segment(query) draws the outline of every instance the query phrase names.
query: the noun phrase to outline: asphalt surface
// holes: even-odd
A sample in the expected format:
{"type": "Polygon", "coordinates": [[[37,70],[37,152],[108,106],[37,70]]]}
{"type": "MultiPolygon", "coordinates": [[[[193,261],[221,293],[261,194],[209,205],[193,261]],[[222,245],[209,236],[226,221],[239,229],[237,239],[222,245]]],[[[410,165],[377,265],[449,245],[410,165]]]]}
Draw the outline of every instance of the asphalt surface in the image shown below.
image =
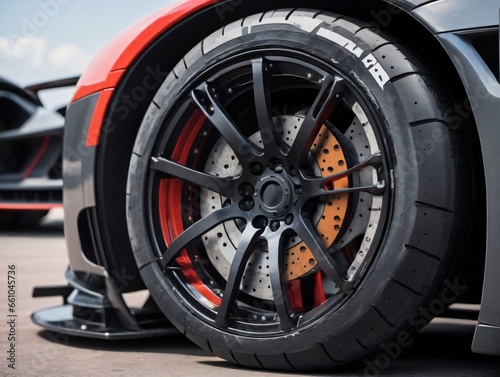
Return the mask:
{"type": "MultiPolygon", "coordinates": [[[[198,348],[180,335],[150,340],[135,340],[110,342],[69,337],[60,337],[42,330],[31,322],[30,315],[34,310],[61,304],[60,298],[31,299],[32,288],[36,285],[65,284],[64,273],[68,263],[63,235],[62,212],[54,211],[40,227],[26,231],[0,231],[0,284],[0,376],[153,376],[280,376],[291,375],[241,369],[198,348]],[[7,318],[7,269],[12,263],[16,265],[17,274],[16,321],[16,370],[9,369],[7,358],[9,348],[7,318]]],[[[421,334],[416,336],[412,346],[403,350],[401,356],[392,358],[386,357],[378,358],[380,368],[369,368],[364,364],[343,369],[333,373],[323,374],[333,376],[408,376],[500,377],[500,358],[473,354],[470,350],[474,329],[474,321],[439,320],[432,324],[421,334]]],[[[137,302],[145,298],[143,294],[137,294],[127,299],[137,302]]]]}

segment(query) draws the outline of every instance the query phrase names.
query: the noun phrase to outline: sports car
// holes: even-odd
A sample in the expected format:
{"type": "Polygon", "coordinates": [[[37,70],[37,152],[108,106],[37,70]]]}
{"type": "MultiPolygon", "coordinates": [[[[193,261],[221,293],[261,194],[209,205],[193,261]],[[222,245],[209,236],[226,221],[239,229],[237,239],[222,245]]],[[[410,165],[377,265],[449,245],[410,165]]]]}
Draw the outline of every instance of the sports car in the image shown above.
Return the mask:
{"type": "Polygon", "coordinates": [[[52,111],[44,108],[39,93],[41,92],[75,85],[79,78],[71,78],[33,85],[23,89],[0,77],[0,228],[9,227],[23,227],[35,225],[53,208],[62,206],[62,143],[64,124],[65,107],[52,111]]]}
{"type": "Polygon", "coordinates": [[[35,296],[61,294],[66,305],[33,313],[33,321],[48,329],[80,336],[115,339],[161,335],[177,329],[200,347],[232,362],[246,367],[294,371],[329,369],[376,355],[391,357],[390,349],[407,347],[433,317],[445,315],[454,302],[481,304],[473,351],[500,355],[500,231],[499,128],[499,0],[438,0],[289,0],[247,1],[189,0],[167,6],[126,30],[101,51],[81,78],[67,112],[63,154],[65,226],[70,263],[66,276],[70,286],[36,289],[35,296]],[[150,296],[142,308],[128,307],[124,295],[144,289],[150,296]]]}

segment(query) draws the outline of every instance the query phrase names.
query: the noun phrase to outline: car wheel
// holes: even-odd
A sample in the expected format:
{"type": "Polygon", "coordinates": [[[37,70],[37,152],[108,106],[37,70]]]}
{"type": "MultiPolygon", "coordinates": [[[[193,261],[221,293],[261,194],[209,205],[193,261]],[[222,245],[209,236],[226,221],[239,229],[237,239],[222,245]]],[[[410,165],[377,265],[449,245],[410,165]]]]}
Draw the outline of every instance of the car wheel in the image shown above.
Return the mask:
{"type": "Polygon", "coordinates": [[[442,286],[455,259],[465,225],[464,180],[459,133],[449,129],[445,119],[446,97],[416,57],[388,36],[355,19],[303,10],[281,10],[253,16],[229,25],[203,40],[176,66],[157,93],[140,127],[130,165],[127,193],[127,219],[133,251],[145,283],[161,310],[190,340],[219,356],[243,366],[279,370],[301,370],[322,369],[359,360],[423,321],[420,316],[442,286]]]}

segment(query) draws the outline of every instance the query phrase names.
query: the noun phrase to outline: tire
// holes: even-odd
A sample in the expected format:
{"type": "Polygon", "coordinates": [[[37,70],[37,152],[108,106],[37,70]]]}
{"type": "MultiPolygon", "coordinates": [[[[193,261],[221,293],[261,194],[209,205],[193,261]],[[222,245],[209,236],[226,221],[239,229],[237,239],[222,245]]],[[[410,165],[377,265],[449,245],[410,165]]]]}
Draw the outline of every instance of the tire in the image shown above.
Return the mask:
{"type": "Polygon", "coordinates": [[[203,40],[175,67],[158,92],[143,121],[131,159],[127,191],[127,221],[133,252],[144,282],[166,317],[193,342],[218,356],[242,366],[287,371],[319,370],[359,361],[410,331],[421,330],[430,318],[422,316],[451,272],[467,222],[467,172],[460,135],[448,127],[445,116],[448,99],[421,62],[405,47],[359,21],[329,13],[287,9],[255,15],[229,25],[203,40]],[[217,234],[209,224],[224,220],[230,218],[217,234]],[[239,127],[239,133],[227,126],[224,116],[239,127]],[[204,173],[206,177],[180,168],[179,164],[204,173]],[[233,206],[245,220],[233,220],[233,206]],[[336,173],[335,182],[317,180],[336,173]],[[269,266],[246,264],[267,259],[269,266]],[[293,265],[296,250],[300,266],[293,265]],[[322,198],[316,198],[319,182],[322,198]],[[235,258],[226,257],[227,247],[235,258]],[[305,264],[301,252],[308,255],[305,264]],[[268,130],[270,138],[261,137],[268,130]]]}
{"type": "Polygon", "coordinates": [[[28,228],[33,227],[39,224],[42,219],[48,214],[48,211],[0,211],[0,228],[28,228]]]}

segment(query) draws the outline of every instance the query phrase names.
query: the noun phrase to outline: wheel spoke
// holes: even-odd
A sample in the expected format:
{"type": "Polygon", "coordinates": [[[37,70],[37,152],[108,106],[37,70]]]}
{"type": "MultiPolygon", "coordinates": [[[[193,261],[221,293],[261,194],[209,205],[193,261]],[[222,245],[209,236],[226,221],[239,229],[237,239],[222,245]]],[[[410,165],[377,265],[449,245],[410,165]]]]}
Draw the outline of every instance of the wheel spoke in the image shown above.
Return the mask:
{"type": "Polygon", "coordinates": [[[227,324],[228,313],[230,308],[236,301],[242,277],[245,271],[247,263],[254,250],[253,247],[265,229],[258,229],[253,227],[251,223],[248,223],[241,237],[234,259],[233,259],[229,275],[226,285],[221,305],[219,306],[216,318],[216,324],[221,327],[225,327],[227,324]]]}
{"type": "Polygon", "coordinates": [[[241,163],[253,160],[256,156],[260,156],[263,154],[238,128],[234,123],[217,98],[216,89],[209,84],[205,83],[197,89],[192,91],[192,98],[208,119],[226,140],[241,163]]]}
{"type": "Polygon", "coordinates": [[[376,169],[382,166],[383,160],[381,153],[376,153],[371,156],[365,160],[349,169],[343,171],[326,177],[318,178],[313,178],[303,177],[306,182],[314,187],[325,187],[328,183],[337,181],[348,177],[353,174],[362,170],[370,166],[376,169]]]}
{"type": "Polygon", "coordinates": [[[344,90],[345,86],[344,80],[340,78],[332,76],[327,76],[324,81],[319,94],[316,98],[309,112],[303,122],[293,144],[287,156],[295,162],[296,167],[300,167],[300,163],[307,163],[307,155],[320,129],[330,116],[337,105],[338,105],[341,92],[344,90]]]}
{"type": "Polygon", "coordinates": [[[273,295],[275,305],[280,321],[281,330],[284,331],[291,329],[295,326],[294,322],[290,316],[290,311],[288,301],[286,285],[284,278],[284,274],[285,250],[283,246],[283,233],[275,233],[272,235],[267,237],[269,256],[270,276],[273,295]]]}
{"type": "Polygon", "coordinates": [[[236,180],[231,177],[227,177],[223,178],[200,172],[160,157],[153,157],[150,166],[151,170],[159,172],[169,176],[184,180],[218,193],[226,197],[231,197],[234,193],[234,183],[236,180]]]}
{"type": "Polygon", "coordinates": [[[264,148],[266,154],[271,156],[280,151],[280,144],[275,132],[274,125],[272,118],[271,89],[271,77],[269,63],[264,59],[259,59],[252,62],[254,96],[256,108],[256,113],[262,141],[264,148]]]}
{"type": "Polygon", "coordinates": [[[341,271],[339,267],[326,248],[311,222],[309,219],[302,219],[302,223],[296,230],[298,237],[302,239],[309,248],[314,256],[319,266],[328,277],[345,293],[349,293],[352,288],[352,284],[343,277],[339,271],[341,271]]]}
{"type": "Polygon", "coordinates": [[[310,199],[321,196],[326,196],[343,194],[348,193],[357,193],[364,192],[376,196],[380,196],[384,194],[386,187],[385,181],[381,181],[376,184],[371,186],[365,186],[336,189],[329,190],[321,187],[310,187],[307,191],[307,199],[310,199]]]}
{"type": "Polygon", "coordinates": [[[178,237],[174,241],[163,255],[161,259],[161,263],[164,268],[166,268],[173,258],[193,240],[211,230],[220,224],[233,219],[242,218],[241,213],[238,209],[238,207],[233,205],[219,210],[201,219],[186,230],[178,237]]]}
{"type": "Polygon", "coordinates": [[[382,195],[385,190],[385,182],[382,181],[372,186],[346,188],[342,189],[329,189],[328,187],[334,187],[334,182],[345,178],[370,166],[374,168],[382,167],[383,161],[382,155],[379,153],[375,153],[364,161],[353,167],[344,171],[326,177],[316,178],[309,178],[302,175],[304,191],[309,199],[320,196],[346,193],[365,192],[374,195],[382,195]]]}

